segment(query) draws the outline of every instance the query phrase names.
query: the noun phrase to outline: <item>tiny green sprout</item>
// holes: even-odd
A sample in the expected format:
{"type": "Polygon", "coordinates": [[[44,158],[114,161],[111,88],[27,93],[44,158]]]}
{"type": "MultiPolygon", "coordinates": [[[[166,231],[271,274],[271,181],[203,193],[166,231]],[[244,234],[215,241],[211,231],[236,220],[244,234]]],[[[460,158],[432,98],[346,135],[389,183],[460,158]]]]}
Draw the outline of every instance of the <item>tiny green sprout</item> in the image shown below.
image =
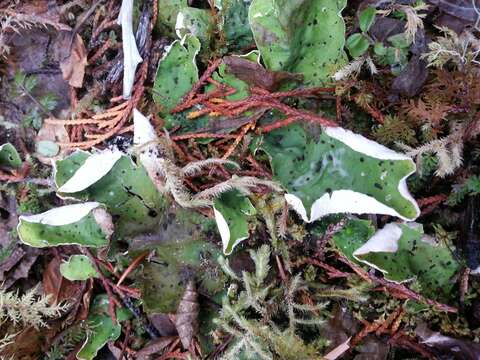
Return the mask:
{"type": "Polygon", "coordinates": [[[372,7],[367,7],[360,13],[359,18],[359,24],[361,33],[355,33],[349,36],[346,41],[346,46],[350,54],[354,59],[361,56],[367,52],[372,42],[370,38],[367,33],[368,31],[375,21],[376,9],[372,7]]]}
{"type": "Polygon", "coordinates": [[[367,32],[373,24],[375,20],[376,13],[376,9],[372,7],[367,7],[360,13],[359,20],[359,25],[362,32],[367,32]]]}
{"type": "Polygon", "coordinates": [[[350,55],[354,58],[360,57],[361,56],[366,53],[370,45],[369,42],[368,38],[363,34],[359,33],[355,33],[348,37],[347,41],[346,42],[346,46],[349,51],[350,55]]]}

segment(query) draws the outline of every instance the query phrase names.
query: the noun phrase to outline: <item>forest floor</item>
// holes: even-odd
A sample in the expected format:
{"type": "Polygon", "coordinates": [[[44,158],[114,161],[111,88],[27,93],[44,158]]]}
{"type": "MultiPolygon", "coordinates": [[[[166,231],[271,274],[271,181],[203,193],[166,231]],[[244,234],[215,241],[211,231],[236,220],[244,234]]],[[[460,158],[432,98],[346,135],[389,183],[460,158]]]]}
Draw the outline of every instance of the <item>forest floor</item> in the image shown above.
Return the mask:
{"type": "Polygon", "coordinates": [[[480,89],[480,3],[474,0],[381,1],[377,0],[40,0],[0,0],[0,359],[357,359],[480,359],[480,89]]]}

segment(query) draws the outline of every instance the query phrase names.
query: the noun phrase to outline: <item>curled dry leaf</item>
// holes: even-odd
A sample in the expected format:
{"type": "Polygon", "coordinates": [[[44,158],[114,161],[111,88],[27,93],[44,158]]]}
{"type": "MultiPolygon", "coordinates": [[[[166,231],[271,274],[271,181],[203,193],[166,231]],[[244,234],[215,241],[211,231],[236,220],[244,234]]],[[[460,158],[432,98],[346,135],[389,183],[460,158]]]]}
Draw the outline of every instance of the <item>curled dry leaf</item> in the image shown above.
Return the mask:
{"type": "Polygon", "coordinates": [[[17,226],[16,201],[13,197],[8,198],[4,203],[0,193],[0,209],[4,214],[8,214],[6,219],[2,217],[2,221],[0,221],[0,282],[4,289],[8,289],[18,280],[27,277],[30,269],[41,252],[37,249],[20,245],[13,235],[12,230],[17,226]]]}
{"type": "Polygon", "coordinates": [[[141,360],[147,360],[151,359],[150,355],[154,355],[162,351],[172,344],[177,337],[171,336],[166,336],[158,339],[153,340],[149,343],[146,346],[136,353],[136,359],[141,360]]]}
{"type": "Polygon", "coordinates": [[[82,87],[85,72],[85,68],[87,65],[87,52],[83,40],[77,33],[73,39],[71,38],[73,34],[69,32],[65,32],[65,40],[60,43],[64,44],[68,44],[67,47],[62,48],[69,53],[65,54],[60,63],[60,67],[64,79],[67,80],[70,86],[78,88],[82,87]]]}
{"type": "Polygon", "coordinates": [[[81,287],[82,287],[80,283],[75,283],[64,278],[60,272],[61,260],[56,257],[52,259],[43,273],[43,280],[42,282],[45,295],[50,295],[49,301],[51,305],[67,302],[71,304],[81,301],[82,296],[81,287]]]}
{"type": "Polygon", "coordinates": [[[238,56],[228,56],[223,58],[224,63],[227,65],[229,72],[238,78],[246,82],[251,86],[260,87],[271,91],[275,91],[284,83],[291,80],[299,82],[303,80],[303,74],[297,74],[284,71],[269,71],[257,63],[238,56]]]}
{"type": "Polygon", "coordinates": [[[189,281],[184,294],[179,304],[177,311],[175,324],[181,341],[184,348],[188,349],[195,335],[197,334],[199,325],[198,320],[199,309],[198,296],[195,285],[193,281],[189,281]]]}

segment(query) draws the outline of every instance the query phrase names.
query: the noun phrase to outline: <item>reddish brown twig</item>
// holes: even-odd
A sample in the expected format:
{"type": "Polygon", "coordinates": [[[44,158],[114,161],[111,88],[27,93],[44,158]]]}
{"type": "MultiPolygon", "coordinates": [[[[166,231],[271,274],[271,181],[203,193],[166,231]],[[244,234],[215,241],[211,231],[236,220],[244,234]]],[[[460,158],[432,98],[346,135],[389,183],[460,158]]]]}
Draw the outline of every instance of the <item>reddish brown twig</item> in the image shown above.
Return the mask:
{"type": "Polygon", "coordinates": [[[184,107],[192,100],[196,94],[205,83],[208,79],[218,67],[221,63],[223,59],[219,58],[211,63],[196,83],[192,87],[190,91],[185,95],[181,103],[171,110],[172,113],[178,112],[188,108],[192,106],[184,107]]]}
{"type": "Polygon", "coordinates": [[[376,335],[378,336],[382,334],[383,333],[387,332],[387,330],[394,322],[403,312],[403,308],[401,307],[400,307],[390,314],[387,318],[376,331],[376,335]]]}
{"type": "Polygon", "coordinates": [[[141,262],[148,256],[149,252],[144,252],[135,258],[132,262],[123,273],[120,277],[116,285],[120,286],[125,279],[141,262]]]}
{"type": "Polygon", "coordinates": [[[337,258],[342,262],[348,265],[360,276],[365,280],[369,282],[373,282],[383,286],[388,290],[391,295],[398,297],[398,295],[404,296],[401,298],[406,298],[432,306],[436,308],[437,310],[446,312],[457,313],[458,309],[449,305],[443,304],[438,302],[434,300],[429,299],[409,289],[405,286],[401,284],[390,282],[382,278],[377,277],[374,275],[367,272],[361,268],[354,264],[347,258],[341,254],[336,254],[337,258]]]}
{"type": "Polygon", "coordinates": [[[30,170],[30,166],[26,161],[19,170],[12,170],[10,174],[0,171],[0,181],[10,182],[14,183],[15,182],[22,182],[27,176],[30,170]]]}
{"type": "Polygon", "coordinates": [[[317,240],[317,244],[316,255],[320,260],[324,260],[324,251],[326,246],[330,241],[335,234],[344,228],[348,220],[347,219],[343,219],[338,222],[334,224],[329,224],[325,232],[322,237],[317,240]]]}
{"type": "Polygon", "coordinates": [[[99,277],[108,296],[109,302],[108,310],[113,323],[116,324],[117,322],[116,318],[115,307],[120,305],[119,301],[115,297],[112,292],[108,279],[104,276],[99,267],[96,261],[96,259],[92,254],[88,248],[84,247],[80,247],[81,252],[87,256],[88,256],[92,264],[97,272],[99,277]]]}
{"type": "Polygon", "coordinates": [[[122,345],[120,354],[118,358],[120,360],[122,360],[126,351],[127,346],[130,339],[130,334],[131,328],[130,323],[127,323],[126,329],[125,332],[125,337],[123,342],[122,345]]]}
{"type": "Polygon", "coordinates": [[[468,291],[468,287],[470,271],[471,271],[470,268],[466,267],[462,273],[462,275],[460,281],[460,294],[459,303],[463,305],[465,301],[465,297],[468,291]]]}
{"type": "Polygon", "coordinates": [[[364,110],[374,118],[378,123],[383,124],[384,124],[384,117],[382,113],[377,109],[375,108],[370,104],[366,104],[361,101],[359,96],[355,96],[355,102],[364,110]]]}
{"type": "Polygon", "coordinates": [[[110,39],[109,37],[102,46],[88,59],[88,63],[89,65],[93,64],[104,55],[106,51],[112,48],[117,47],[118,47],[118,44],[113,43],[110,39]]]}
{"type": "Polygon", "coordinates": [[[226,97],[235,93],[236,89],[226,86],[223,84],[219,84],[217,89],[214,90],[205,94],[198,95],[198,96],[188,101],[176,106],[171,112],[174,113],[180,112],[188,109],[195,105],[202,103],[213,98],[222,97],[226,97]]]}
{"type": "Polygon", "coordinates": [[[287,126],[302,119],[300,116],[293,116],[283,120],[274,122],[268,125],[258,128],[257,131],[258,134],[267,133],[277,129],[283,127],[287,126]]]}
{"type": "Polygon", "coordinates": [[[356,346],[358,344],[369,334],[378,330],[382,324],[382,320],[378,319],[372,323],[369,323],[369,322],[365,320],[361,321],[364,323],[364,328],[358,333],[355,336],[351,341],[350,344],[352,348],[356,346]]]}
{"type": "Polygon", "coordinates": [[[221,138],[234,139],[237,137],[236,135],[226,134],[204,133],[190,133],[186,134],[173,136],[172,135],[171,140],[176,141],[189,139],[210,138],[221,138]]]}
{"type": "Polygon", "coordinates": [[[342,120],[342,115],[341,108],[342,110],[341,102],[341,98],[340,96],[336,96],[336,120],[338,124],[341,124],[342,120]]]}
{"type": "Polygon", "coordinates": [[[437,205],[448,198],[448,196],[444,194],[438,194],[440,195],[436,195],[424,198],[418,199],[417,202],[420,207],[425,207],[431,205],[437,205]]]}
{"type": "Polygon", "coordinates": [[[246,134],[249,130],[254,128],[256,123],[256,119],[254,120],[253,120],[249,123],[245,125],[235,139],[235,140],[222,157],[222,159],[228,159],[245,136],[246,134]]]}
{"type": "Polygon", "coordinates": [[[352,275],[350,274],[352,273],[347,273],[337,269],[334,267],[319,260],[312,258],[304,258],[292,264],[292,266],[297,267],[301,266],[305,264],[309,264],[325,269],[327,272],[327,276],[330,278],[347,278],[352,275]]]}

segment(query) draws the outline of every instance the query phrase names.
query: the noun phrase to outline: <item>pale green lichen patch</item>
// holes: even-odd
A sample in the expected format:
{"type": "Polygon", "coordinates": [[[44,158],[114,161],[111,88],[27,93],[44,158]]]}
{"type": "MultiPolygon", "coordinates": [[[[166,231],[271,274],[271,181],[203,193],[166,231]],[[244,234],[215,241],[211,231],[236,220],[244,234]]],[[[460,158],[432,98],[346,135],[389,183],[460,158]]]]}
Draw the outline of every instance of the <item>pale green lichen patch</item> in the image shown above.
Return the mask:
{"type": "Polygon", "coordinates": [[[44,213],[30,216],[20,216],[17,231],[22,242],[33,247],[46,247],[62,245],[79,245],[93,247],[102,247],[108,245],[109,239],[113,232],[113,227],[111,217],[105,210],[102,205],[96,202],[86,202],[88,203],[76,204],[55,208],[44,213]]]}
{"type": "Polygon", "coordinates": [[[314,221],[326,215],[334,213],[372,213],[393,215],[406,219],[415,219],[419,214],[418,206],[410,195],[406,186],[406,178],[415,171],[415,165],[408,157],[394,152],[378,144],[343,129],[322,132],[316,136],[308,134],[301,125],[293,125],[270,133],[264,140],[262,147],[269,154],[275,179],[281,183],[288,191],[286,199],[305,221],[314,221]]]}
{"type": "Polygon", "coordinates": [[[249,10],[249,19],[256,43],[266,67],[271,70],[281,70],[303,74],[306,86],[321,86],[330,81],[330,76],[346,62],[346,56],[343,50],[345,39],[345,26],[341,13],[346,4],[346,0],[301,0],[297,1],[283,0],[253,0],[249,10]]]}
{"type": "MultiPolygon", "coordinates": [[[[116,235],[121,236],[145,231],[154,226],[158,221],[159,216],[164,208],[166,201],[156,188],[143,166],[135,164],[130,157],[122,154],[106,173],[100,164],[91,164],[90,167],[104,173],[102,177],[97,177],[92,173],[87,179],[92,178],[99,179],[92,183],[84,183],[85,187],[81,190],[72,186],[73,189],[77,189],[80,191],[64,193],[59,192],[59,196],[86,201],[95,201],[105,204],[108,210],[112,214],[116,227],[116,235]]],[[[77,172],[83,172],[82,167],[86,166],[87,160],[91,155],[84,152],[77,152],[62,160],[56,162],[55,182],[60,189],[67,187],[69,180],[73,178],[77,172]]]]}

